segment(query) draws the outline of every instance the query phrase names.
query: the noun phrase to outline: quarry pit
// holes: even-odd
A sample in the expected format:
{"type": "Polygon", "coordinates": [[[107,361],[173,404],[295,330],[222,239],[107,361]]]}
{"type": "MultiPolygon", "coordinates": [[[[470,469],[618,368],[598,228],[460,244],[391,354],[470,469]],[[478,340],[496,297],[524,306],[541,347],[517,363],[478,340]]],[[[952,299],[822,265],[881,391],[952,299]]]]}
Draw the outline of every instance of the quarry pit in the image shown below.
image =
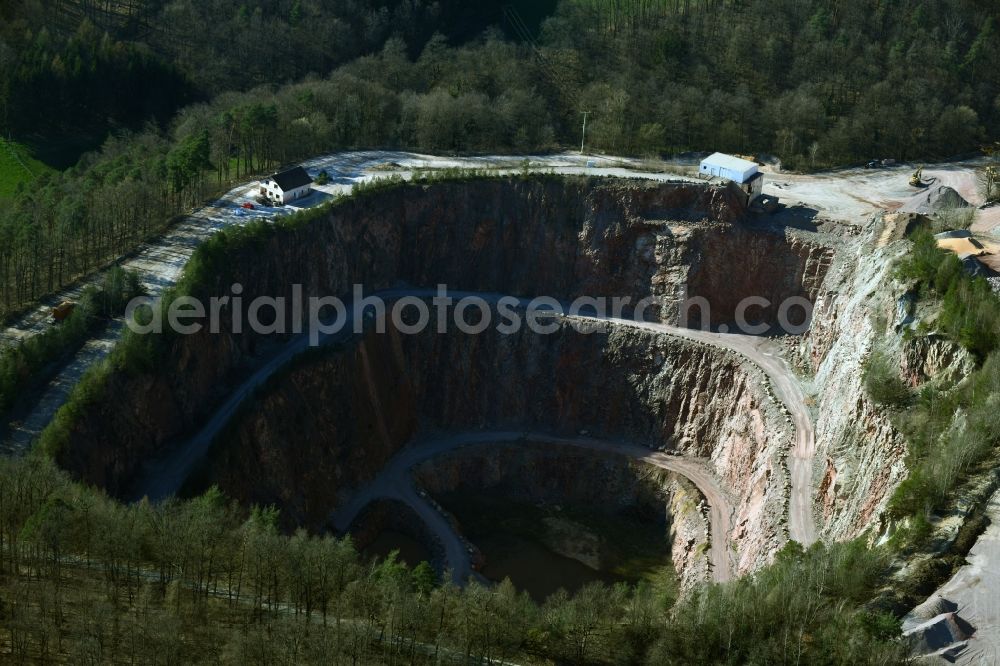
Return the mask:
{"type": "Polygon", "coordinates": [[[179,337],[171,343],[166,363],[146,373],[113,373],[108,382],[124,404],[100,405],[81,418],[58,462],[82,478],[122,497],[159,497],[216,485],[241,503],[276,505],[287,526],[355,533],[362,547],[401,521],[371,521],[371,506],[389,501],[415,513],[413,535],[438,567],[461,578],[478,570],[492,572],[499,554],[464,535],[460,507],[513,505],[549,526],[536,542],[605,576],[616,568],[611,536],[558,513],[599,516],[604,525],[627,517],[663,549],[657,565],[674,571],[683,587],[705,579],[726,580],[763,567],[791,537],[807,543],[817,537],[812,422],[800,384],[786,357],[803,336],[777,336],[778,304],[793,298],[816,304],[837,254],[835,238],[748,215],[739,193],[725,187],[576,177],[536,176],[404,185],[353,197],[302,225],[280,230],[233,252],[206,292],[220,295],[238,281],[245,297],[286,295],[296,283],[312,294],[346,295],[356,283],[373,293],[427,297],[436,284],[467,293],[569,301],[581,297],[657,298],[644,323],[614,316],[551,316],[554,332],[404,333],[394,328],[343,337],[303,354],[302,337],[224,331],[179,337]],[[732,332],[744,298],[766,298],[749,315],[768,335],[732,332]]]}

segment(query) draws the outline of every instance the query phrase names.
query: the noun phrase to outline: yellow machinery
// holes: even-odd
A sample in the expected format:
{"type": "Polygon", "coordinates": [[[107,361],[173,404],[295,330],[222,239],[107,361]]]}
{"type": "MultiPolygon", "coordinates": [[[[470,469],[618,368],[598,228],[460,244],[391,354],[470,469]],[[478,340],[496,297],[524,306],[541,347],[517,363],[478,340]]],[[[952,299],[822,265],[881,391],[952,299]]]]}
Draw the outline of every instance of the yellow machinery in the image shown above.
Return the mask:
{"type": "Polygon", "coordinates": [[[909,185],[912,187],[924,187],[925,185],[922,179],[923,171],[923,165],[914,172],[909,181],[909,185]]]}

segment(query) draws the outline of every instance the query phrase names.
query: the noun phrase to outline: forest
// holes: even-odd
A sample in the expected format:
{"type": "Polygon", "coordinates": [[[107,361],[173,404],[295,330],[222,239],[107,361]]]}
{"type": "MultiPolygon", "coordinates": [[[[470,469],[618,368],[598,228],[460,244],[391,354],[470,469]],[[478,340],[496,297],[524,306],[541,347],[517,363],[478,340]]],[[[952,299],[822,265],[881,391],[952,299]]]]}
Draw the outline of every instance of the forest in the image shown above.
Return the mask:
{"type": "Polygon", "coordinates": [[[972,0],[840,0],[647,0],[484,3],[473,10],[464,2],[275,0],[252,2],[172,0],[29,0],[0,5],[0,133],[36,147],[39,154],[87,136],[99,149],[87,152],[71,167],[28,178],[0,209],[0,318],[127,252],[190,208],[237,181],[307,156],[350,148],[396,148],[438,152],[540,152],[579,146],[581,111],[589,111],[588,149],[615,154],[650,156],[708,150],[775,155],[791,168],[810,169],[859,163],[874,156],[929,161],[976,151],[1000,127],[1000,6],[972,0]]]}
{"type": "Polygon", "coordinates": [[[72,654],[73,663],[416,664],[448,663],[683,664],[903,663],[899,644],[887,640],[898,632],[898,622],[884,612],[854,609],[871,595],[885,563],[882,555],[858,542],[802,549],[793,544],[780,553],[771,568],[727,586],[708,586],[682,599],[675,607],[656,587],[592,584],[572,595],[557,592],[540,606],[507,582],[497,586],[441,584],[426,563],[411,568],[392,557],[374,562],[360,557],[350,540],[279,531],[279,513],[268,507],[242,509],[213,489],[191,500],[124,505],[70,481],[45,458],[0,459],[0,639],[14,663],[57,662],[72,654]]]}

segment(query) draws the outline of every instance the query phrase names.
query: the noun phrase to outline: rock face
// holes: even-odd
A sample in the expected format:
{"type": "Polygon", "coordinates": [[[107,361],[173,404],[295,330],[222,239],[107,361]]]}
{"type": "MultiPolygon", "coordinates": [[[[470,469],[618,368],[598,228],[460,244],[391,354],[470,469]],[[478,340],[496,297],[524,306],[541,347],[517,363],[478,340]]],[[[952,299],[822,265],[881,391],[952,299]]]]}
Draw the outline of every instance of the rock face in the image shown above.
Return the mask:
{"type": "MultiPolygon", "coordinates": [[[[457,491],[478,493],[486,492],[492,497],[540,505],[579,505],[591,511],[612,515],[622,511],[637,510],[662,524],[671,547],[671,559],[685,589],[707,578],[709,570],[708,548],[709,528],[703,509],[703,499],[694,486],[683,477],[610,455],[525,444],[497,446],[455,452],[421,465],[416,471],[417,482],[434,496],[457,491]]],[[[546,546],[555,552],[577,560],[596,570],[602,570],[607,564],[605,554],[609,547],[602,537],[561,516],[546,516],[544,533],[546,546]]]]}
{"type": "Polygon", "coordinates": [[[419,431],[466,430],[537,430],[572,435],[584,428],[593,437],[624,441],[705,458],[738,500],[733,541],[741,573],[761,566],[784,541],[784,456],[792,435],[779,408],[767,397],[765,376],[731,353],[666,335],[638,329],[590,323],[577,328],[564,321],[553,334],[537,335],[525,327],[517,334],[503,335],[492,329],[479,335],[427,332],[415,335],[370,334],[356,344],[300,366],[275,383],[232,428],[229,441],[219,447],[211,464],[209,481],[243,502],[276,503],[304,524],[318,525],[419,431]]]}
{"type": "MultiPolygon", "coordinates": [[[[684,183],[653,184],[631,181],[543,177],[401,186],[341,203],[307,224],[283,229],[232,250],[213,284],[205,286],[202,297],[229,295],[232,283],[242,284],[244,310],[257,295],[292,298],[297,283],[306,295],[349,295],[356,283],[370,292],[403,282],[424,288],[446,283],[451,290],[479,290],[529,296],[548,295],[565,301],[580,296],[628,297],[634,302],[651,295],[667,299],[659,315],[666,320],[678,315],[676,300],[687,291],[706,298],[714,323],[732,316],[732,293],[761,293],[776,301],[791,296],[813,297],[830,251],[815,238],[782,229],[746,228],[741,197],[731,189],[684,183]],[[715,265],[726,274],[725,280],[708,277],[715,265]],[[789,270],[767,269],[767,263],[789,270]]],[[[232,314],[225,308],[221,332],[174,337],[164,361],[152,369],[112,372],[102,393],[93,397],[86,413],[74,415],[69,446],[59,454],[59,462],[82,479],[121,494],[141,463],[197,428],[251,365],[265,358],[270,337],[232,331],[232,314]]],[[[590,410],[585,403],[571,403],[573,388],[566,386],[565,420],[590,410]]],[[[762,312],[758,316],[767,322],[775,313],[762,312]]]]}
{"type": "Polygon", "coordinates": [[[896,486],[906,477],[906,443],[890,421],[886,410],[869,401],[862,380],[864,363],[876,346],[899,361],[900,376],[914,388],[928,381],[950,385],[964,378],[974,368],[974,361],[964,349],[935,335],[902,334],[914,324],[906,286],[894,280],[894,264],[907,250],[906,240],[884,243],[883,221],[875,218],[856,243],[848,244],[838,251],[814,309],[811,332],[803,338],[800,349],[810,370],[814,372],[813,391],[816,397],[816,461],[817,509],[823,520],[825,538],[848,539],[870,530],[873,537],[881,535],[890,527],[882,523],[883,512],[896,486]]]}
{"type": "Polygon", "coordinates": [[[975,633],[975,629],[955,612],[947,612],[939,615],[918,626],[904,632],[902,639],[913,655],[939,655],[951,662],[966,649],[968,640],[975,633]]]}
{"type": "Polygon", "coordinates": [[[901,359],[901,368],[903,377],[911,386],[918,386],[929,381],[936,381],[949,385],[954,384],[975,370],[975,361],[971,354],[959,345],[936,335],[924,335],[903,341],[901,359]]]}
{"type": "MultiPolygon", "coordinates": [[[[762,308],[753,307],[745,312],[749,320],[772,324],[777,321],[779,307],[785,301],[794,297],[813,303],[820,290],[833,258],[833,251],[828,247],[792,234],[788,237],[769,233],[756,233],[744,226],[735,225],[712,233],[703,227],[690,231],[699,241],[690,244],[698,248],[691,260],[686,284],[690,298],[704,297],[711,306],[711,324],[716,325],[735,321],[740,302],[750,297],[766,299],[771,305],[762,308]],[[755,277],[749,280],[736,277],[736,271],[746,271],[755,277]]],[[[697,310],[692,310],[688,325],[698,325],[697,310]]]]}
{"type": "Polygon", "coordinates": [[[817,401],[816,420],[816,461],[814,477],[818,491],[816,499],[825,537],[835,539],[851,538],[876,525],[892,491],[905,476],[905,444],[884,410],[869,400],[862,384],[863,365],[876,341],[899,344],[900,337],[891,332],[895,321],[898,290],[892,279],[893,263],[903,250],[901,241],[876,250],[874,221],[865,236],[857,243],[839,252],[814,309],[812,327],[802,346],[810,368],[815,373],[813,386],[817,401]]]}

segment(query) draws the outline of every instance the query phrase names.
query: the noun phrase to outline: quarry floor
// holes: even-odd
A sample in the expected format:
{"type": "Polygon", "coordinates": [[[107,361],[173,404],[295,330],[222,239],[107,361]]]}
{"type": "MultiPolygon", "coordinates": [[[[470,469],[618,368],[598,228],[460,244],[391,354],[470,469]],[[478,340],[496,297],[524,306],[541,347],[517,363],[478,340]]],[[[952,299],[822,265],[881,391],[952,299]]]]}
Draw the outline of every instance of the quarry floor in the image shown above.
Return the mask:
{"type": "Polygon", "coordinates": [[[534,432],[475,431],[424,438],[410,445],[391,460],[377,477],[354,496],[350,502],[332,515],[331,522],[339,532],[346,533],[360,513],[375,500],[395,499],[408,505],[424,522],[428,529],[444,547],[447,564],[456,583],[461,583],[473,574],[469,551],[461,536],[457,534],[449,521],[414,487],[411,472],[416,465],[445,453],[470,446],[503,443],[541,443],[551,446],[568,446],[619,455],[679,474],[691,480],[704,496],[710,507],[711,553],[713,579],[718,582],[730,580],[733,575],[732,554],[727,544],[734,510],[732,500],[704,461],[657,452],[642,446],[584,438],[562,438],[534,432]]]}

